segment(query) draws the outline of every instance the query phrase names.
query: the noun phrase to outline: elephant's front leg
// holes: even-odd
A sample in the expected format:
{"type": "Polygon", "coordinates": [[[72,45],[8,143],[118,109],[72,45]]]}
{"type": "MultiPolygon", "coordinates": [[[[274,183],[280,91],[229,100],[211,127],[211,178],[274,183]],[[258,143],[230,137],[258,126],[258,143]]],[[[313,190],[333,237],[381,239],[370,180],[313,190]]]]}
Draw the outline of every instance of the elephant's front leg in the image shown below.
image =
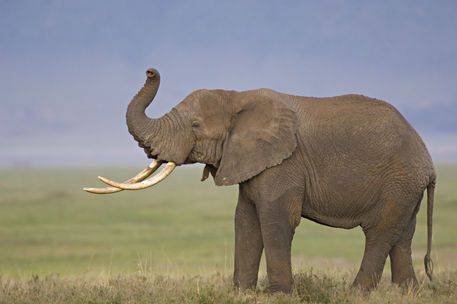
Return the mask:
{"type": "Polygon", "coordinates": [[[269,283],[268,290],[271,292],[281,291],[287,293],[291,291],[293,282],[291,264],[291,245],[295,229],[299,224],[301,216],[301,206],[302,204],[300,199],[288,196],[285,196],[272,202],[264,203],[259,204],[259,216],[261,224],[262,237],[264,243],[267,267],[267,274],[269,283]]]}
{"type": "Polygon", "coordinates": [[[235,287],[242,290],[247,289],[255,289],[257,283],[259,266],[263,247],[260,225],[255,205],[244,197],[240,191],[238,203],[235,216],[235,263],[234,278],[233,278],[235,287]]]}

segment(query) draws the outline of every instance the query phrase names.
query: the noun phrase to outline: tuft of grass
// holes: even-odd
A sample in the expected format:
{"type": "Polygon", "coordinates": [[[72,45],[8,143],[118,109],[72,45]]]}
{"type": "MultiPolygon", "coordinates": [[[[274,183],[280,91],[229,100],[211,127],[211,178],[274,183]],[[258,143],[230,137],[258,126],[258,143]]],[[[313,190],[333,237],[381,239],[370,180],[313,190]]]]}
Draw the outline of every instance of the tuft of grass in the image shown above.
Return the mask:
{"type": "Polygon", "coordinates": [[[112,304],[131,303],[199,303],[203,304],[216,303],[323,303],[327,304],[338,303],[425,303],[457,303],[457,271],[444,272],[438,273],[433,284],[429,284],[424,277],[420,277],[422,284],[416,289],[403,289],[384,280],[378,288],[370,293],[363,292],[350,288],[348,273],[340,272],[318,272],[309,270],[295,275],[295,287],[292,294],[269,294],[261,290],[241,292],[235,291],[232,286],[231,278],[218,274],[210,276],[186,276],[179,278],[152,275],[142,276],[137,275],[108,277],[103,279],[95,280],[86,277],[76,278],[64,278],[54,275],[44,277],[32,276],[29,280],[0,278],[0,304],[27,303],[42,304],[63,303],[71,304],[82,303],[112,304]]]}

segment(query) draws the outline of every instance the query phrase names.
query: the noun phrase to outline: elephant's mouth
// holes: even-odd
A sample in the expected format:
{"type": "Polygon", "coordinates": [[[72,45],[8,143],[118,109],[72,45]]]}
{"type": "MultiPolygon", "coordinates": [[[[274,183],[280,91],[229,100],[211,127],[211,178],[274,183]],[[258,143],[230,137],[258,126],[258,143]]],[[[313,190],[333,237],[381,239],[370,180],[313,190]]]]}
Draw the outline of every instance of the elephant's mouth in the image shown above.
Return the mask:
{"type": "Polygon", "coordinates": [[[139,142],[139,147],[143,148],[144,151],[149,159],[152,159],[158,161],[165,162],[169,162],[170,160],[163,158],[161,154],[158,150],[153,148],[152,145],[144,144],[146,143],[139,142]]]}
{"type": "Polygon", "coordinates": [[[156,161],[159,154],[160,153],[154,153],[154,149],[149,145],[143,142],[144,141],[137,140],[138,142],[138,146],[142,148],[146,154],[148,158],[152,159],[156,159],[156,161]]]}
{"type": "Polygon", "coordinates": [[[172,162],[179,165],[186,163],[193,148],[190,144],[179,142],[175,145],[175,140],[172,138],[166,138],[162,140],[166,143],[164,144],[156,144],[155,140],[151,139],[145,142],[143,141],[138,141],[138,146],[142,148],[149,159],[151,159],[163,162],[172,162]]]}

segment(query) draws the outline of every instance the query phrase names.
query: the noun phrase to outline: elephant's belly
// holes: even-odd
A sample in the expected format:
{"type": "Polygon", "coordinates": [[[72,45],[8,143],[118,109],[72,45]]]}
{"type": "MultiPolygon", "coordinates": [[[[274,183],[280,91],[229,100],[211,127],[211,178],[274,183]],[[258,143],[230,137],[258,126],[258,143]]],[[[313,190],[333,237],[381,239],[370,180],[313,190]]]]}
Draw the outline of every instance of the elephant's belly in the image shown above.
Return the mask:
{"type": "Polygon", "coordinates": [[[302,210],[302,216],[313,221],[329,226],[347,229],[351,229],[364,223],[370,222],[373,216],[379,208],[379,192],[376,188],[363,185],[358,187],[356,183],[343,186],[337,183],[331,184],[326,181],[326,191],[319,191],[309,192],[303,201],[302,210]]]}
{"type": "Polygon", "coordinates": [[[322,214],[322,213],[311,210],[302,210],[302,217],[303,217],[318,223],[321,224],[332,227],[348,229],[351,229],[361,224],[361,222],[358,218],[354,218],[350,216],[341,215],[339,216],[322,214]]]}

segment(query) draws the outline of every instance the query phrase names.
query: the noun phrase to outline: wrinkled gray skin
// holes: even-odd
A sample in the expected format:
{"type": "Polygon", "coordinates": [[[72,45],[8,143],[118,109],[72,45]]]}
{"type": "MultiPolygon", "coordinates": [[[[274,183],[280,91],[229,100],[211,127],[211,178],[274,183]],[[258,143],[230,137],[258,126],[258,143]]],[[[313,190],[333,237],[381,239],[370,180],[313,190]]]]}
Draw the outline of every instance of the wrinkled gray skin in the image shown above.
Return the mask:
{"type": "Polygon", "coordinates": [[[239,92],[222,90],[200,90],[193,92],[167,114],[157,119],[149,119],[144,112],[159,88],[160,76],[156,70],[150,69],[144,86],[129,104],[127,118],[128,129],[150,158],[174,162],[178,165],[190,163],[206,163],[203,180],[211,173],[217,185],[239,185],[239,195],[235,218],[235,257],[234,284],[238,289],[255,288],[262,251],[265,249],[269,286],[269,290],[290,292],[292,285],[291,260],[291,244],[295,229],[303,217],[328,226],[348,229],[361,226],[366,236],[365,250],[360,269],[354,281],[354,286],[370,289],[376,286],[381,276],[388,254],[391,260],[392,281],[399,284],[415,284],[416,280],[411,258],[411,243],[416,223],[416,217],[424,191],[428,188],[428,224],[429,234],[427,255],[425,259],[427,272],[430,276],[431,223],[435,174],[431,158],[418,134],[394,107],[385,102],[359,95],[348,95],[325,98],[293,96],[266,89],[239,92]]]}

